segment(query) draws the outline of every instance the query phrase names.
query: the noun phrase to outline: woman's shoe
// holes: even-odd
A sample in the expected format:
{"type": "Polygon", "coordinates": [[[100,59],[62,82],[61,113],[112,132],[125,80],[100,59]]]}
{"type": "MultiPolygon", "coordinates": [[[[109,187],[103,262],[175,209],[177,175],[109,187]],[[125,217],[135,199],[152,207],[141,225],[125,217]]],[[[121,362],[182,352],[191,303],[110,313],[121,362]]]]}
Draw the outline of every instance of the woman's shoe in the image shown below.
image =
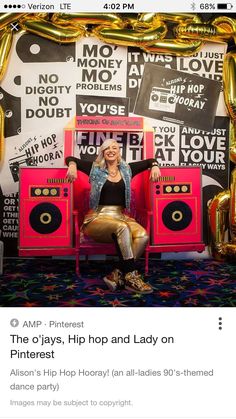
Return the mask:
{"type": "Polygon", "coordinates": [[[129,272],[125,275],[125,289],[130,291],[144,294],[148,294],[153,292],[153,289],[151,285],[143,281],[141,276],[136,269],[135,271],[129,272]]]}
{"type": "Polygon", "coordinates": [[[119,269],[115,269],[108,275],[103,278],[104,281],[108,288],[112,291],[114,291],[119,290],[124,288],[124,282],[122,273],[119,269]]]}

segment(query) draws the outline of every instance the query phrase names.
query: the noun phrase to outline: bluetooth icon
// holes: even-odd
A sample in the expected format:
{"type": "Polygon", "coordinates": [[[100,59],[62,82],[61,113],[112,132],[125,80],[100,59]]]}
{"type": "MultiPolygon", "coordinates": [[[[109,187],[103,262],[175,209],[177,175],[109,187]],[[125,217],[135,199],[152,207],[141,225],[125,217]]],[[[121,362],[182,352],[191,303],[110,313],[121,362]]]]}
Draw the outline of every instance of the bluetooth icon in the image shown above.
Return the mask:
{"type": "Polygon", "coordinates": [[[192,2],[191,5],[191,9],[194,10],[195,10],[196,7],[194,2],[192,2]]]}

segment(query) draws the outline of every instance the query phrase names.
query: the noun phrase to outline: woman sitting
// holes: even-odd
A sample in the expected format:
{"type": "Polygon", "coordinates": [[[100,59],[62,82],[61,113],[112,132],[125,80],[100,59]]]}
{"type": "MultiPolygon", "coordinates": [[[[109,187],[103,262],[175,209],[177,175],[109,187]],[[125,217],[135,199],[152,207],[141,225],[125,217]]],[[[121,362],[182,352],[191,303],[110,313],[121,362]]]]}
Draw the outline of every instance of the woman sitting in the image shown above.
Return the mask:
{"type": "Polygon", "coordinates": [[[150,180],[156,181],[160,175],[160,170],[155,159],[148,159],[127,164],[121,157],[119,144],[114,139],[106,139],[100,147],[96,160],[92,162],[81,160],[71,156],[66,158],[66,163],[68,166],[67,177],[68,181],[73,182],[77,177],[77,169],[88,175],[91,186],[90,197],[90,210],[86,215],[82,226],[83,232],[97,242],[108,243],[114,242],[116,246],[119,259],[119,269],[114,269],[110,274],[103,278],[107,286],[113,291],[123,288],[136,293],[151,293],[153,290],[150,284],[144,282],[136,267],[136,261],[143,253],[148,240],[148,236],[146,230],[132,218],[128,217],[124,212],[124,208],[130,209],[131,191],[131,179],[136,175],[150,168],[150,180]]]}

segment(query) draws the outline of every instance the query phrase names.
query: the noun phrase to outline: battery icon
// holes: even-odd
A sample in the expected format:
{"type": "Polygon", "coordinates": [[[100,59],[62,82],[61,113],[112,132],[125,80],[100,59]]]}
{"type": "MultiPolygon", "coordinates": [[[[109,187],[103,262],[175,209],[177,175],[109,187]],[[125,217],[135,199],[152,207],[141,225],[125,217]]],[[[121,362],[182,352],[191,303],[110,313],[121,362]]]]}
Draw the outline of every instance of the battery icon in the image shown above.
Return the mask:
{"type": "Polygon", "coordinates": [[[224,10],[232,9],[233,7],[234,6],[230,3],[218,3],[217,5],[217,9],[224,10]]]}

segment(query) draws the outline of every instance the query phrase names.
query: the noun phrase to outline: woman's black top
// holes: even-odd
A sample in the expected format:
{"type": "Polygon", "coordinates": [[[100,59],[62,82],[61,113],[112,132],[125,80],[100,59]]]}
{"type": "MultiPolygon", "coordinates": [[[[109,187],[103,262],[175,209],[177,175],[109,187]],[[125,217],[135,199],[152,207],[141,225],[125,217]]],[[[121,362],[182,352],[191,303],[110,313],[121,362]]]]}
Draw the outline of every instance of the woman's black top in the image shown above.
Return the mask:
{"type": "MultiPolygon", "coordinates": [[[[125,184],[122,178],[119,182],[114,182],[107,180],[106,181],[102,188],[99,203],[99,205],[115,205],[125,207],[125,184]]],[[[155,159],[150,158],[142,161],[134,162],[129,163],[132,175],[132,179],[136,175],[148,169],[157,164],[155,159]]],[[[90,161],[82,160],[78,159],[72,156],[70,156],[65,159],[67,166],[72,161],[76,163],[77,169],[88,175],[89,175],[93,164],[94,163],[90,161]]]]}

